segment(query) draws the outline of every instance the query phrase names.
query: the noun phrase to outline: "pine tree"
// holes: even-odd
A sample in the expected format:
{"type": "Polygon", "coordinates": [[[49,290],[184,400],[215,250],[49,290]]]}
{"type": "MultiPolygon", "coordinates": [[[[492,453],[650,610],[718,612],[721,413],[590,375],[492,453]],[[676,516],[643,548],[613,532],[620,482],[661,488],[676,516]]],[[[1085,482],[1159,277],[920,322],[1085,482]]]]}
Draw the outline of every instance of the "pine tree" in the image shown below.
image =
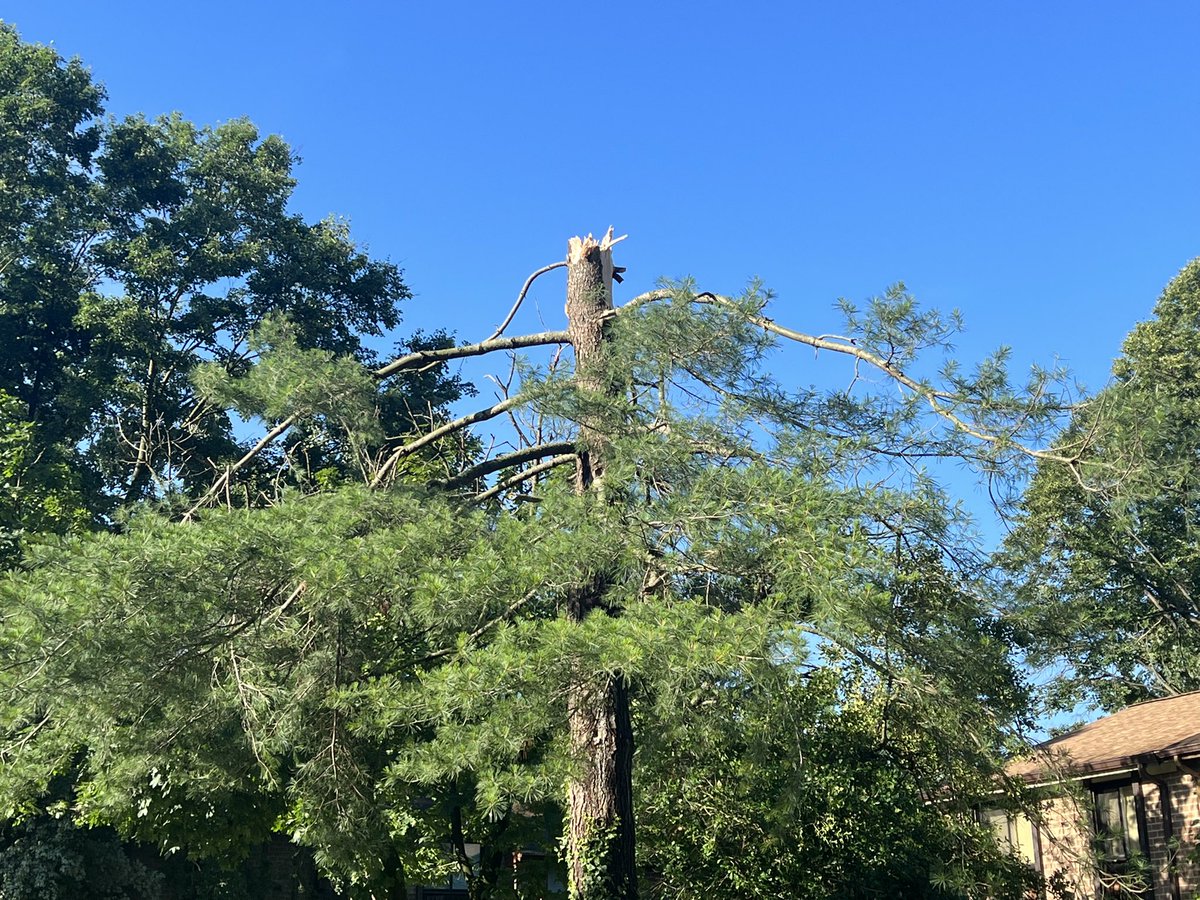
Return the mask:
{"type": "MultiPolygon", "coordinates": [[[[861,311],[845,306],[849,336],[812,336],[773,322],[759,287],[733,298],[670,284],[613,307],[613,231],[601,238],[572,238],[566,260],[535,271],[499,332],[479,344],[421,346],[372,371],[267,334],[258,363],[240,373],[199,373],[203,395],[278,423],[185,511],[136,517],[125,532],[42,550],[4,585],[7,712],[4,794],[16,806],[35,802],[48,773],[77,765],[81,813],[130,834],[218,852],[277,822],[346,885],[389,897],[407,882],[458,869],[481,898],[521,888],[499,878],[503,853],[554,838],[560,809],[571,896],[588,900],[637,897],[635,764],[638,724],[685,728],[690,707],[758,693],[784,673],[827,673],[847,691],[920,719],[917,730],[885,711],[880,746],[899,754],[896,734],[926,733],[930,783],[990,776],[1009,723],[1021,717],[1023,695],[960,515],[921,464],[931,458],[974,461],[990,472],[1014,474],[1028,459],[1071,464],[1074,458],[1036,445],[1062,407],[1045,372],[1020,389],[1010,384],[1001,354],[967,375],[951,363],[932,374],[921,352],[945,350],[956,323],[920,310],[900,286],[861,311]],[[409,439],[385,439],[369,412],[390,381],[452,359],[554,345],[572,347],[576,365],[519,363],[520,380],[501,400],[409,439]],[[361,485],[280,496],[263,509],[230,504],[235,486],[291,425],[286,406],[316,390],[300,408],[320,416],[361,459],[361,485]],[[853,362],[849,389],[794,390],[766,371],[778,339],[853,362]],[[567,329],[516,337],[502,334],[536,276],[567,268],[567,329]],[[484,459],[462,449],[466,428],[511,414],[519,447],[484,459]],[[446,446],[439,472],[420,460],[446,446]],[[477,861],[465,852],[471,839],[485,845],[477,861]]],[[[963,824],[962,842],[982,840],[963,824]]]]}

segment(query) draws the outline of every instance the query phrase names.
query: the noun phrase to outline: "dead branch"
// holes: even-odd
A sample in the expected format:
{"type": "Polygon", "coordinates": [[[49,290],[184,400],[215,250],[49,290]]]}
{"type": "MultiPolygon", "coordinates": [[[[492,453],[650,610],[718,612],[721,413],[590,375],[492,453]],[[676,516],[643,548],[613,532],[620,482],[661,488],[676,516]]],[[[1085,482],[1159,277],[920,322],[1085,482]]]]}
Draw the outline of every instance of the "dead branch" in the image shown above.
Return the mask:
{"type": "Polygon", "coordinates": [[[447,348],[418,351],[396,359],[371,373],[377,378],[386,378],[400,371],[430,363],[481,355],[500,350],[509,350],[537,346],[569,343],[569,336],[567,331],[548,331],[534,334],[488,340],[480,343],[447,348]]]}
{"type": "Polygon", "coordinates": [[[299,418],[299,414],[294,414],[284,419],[272,429],[238,460],[226,468],[223,474],[189,510],[183,516],[185,521],[191,520],[195,513],[221,492],[224,487],[228,485],[233,475],[245,466],[267,446],[293,426],[299,418]]]}
{"type": "Polygon", "coordinates": [[[573,453],[556,456],[516,473],[508,478],[502,480],[492,487],[475,495],[472,499],[475,502],[484,502],[520,484],[529,479],[558,466],[575,460],[575,455],[573,453]]]}
{"type": "Polygon", "coordinates": [[[377,488],[383,483],[398,461],[446,435],[475,423],[493,418],[512,408],[520,402],[520,396],[506,399],[492,406],[478,410],[441,426],[413,441],[394,450],[381,467],[370,483],[370,488],[377,488]]]}
{"type": "Polygon", "coordinates": [[[573,454],[575,450],[575,443],[564,441],[546,443],[492,458],[467,469],[448,479],[433,483],[435,487],[447,489],[461,487],[477,479],[500,470],[552,455],[573,454]]]}
{"type": "Polygon", "coordinates": [[[515,302],[503,322],[486,341],[490,341],[500,337],[516,315],[534,281],[543,274],[558,268],[567,266],[566,260],[547,265],[537,270],[530,275],[524,284],[515,302]]]}

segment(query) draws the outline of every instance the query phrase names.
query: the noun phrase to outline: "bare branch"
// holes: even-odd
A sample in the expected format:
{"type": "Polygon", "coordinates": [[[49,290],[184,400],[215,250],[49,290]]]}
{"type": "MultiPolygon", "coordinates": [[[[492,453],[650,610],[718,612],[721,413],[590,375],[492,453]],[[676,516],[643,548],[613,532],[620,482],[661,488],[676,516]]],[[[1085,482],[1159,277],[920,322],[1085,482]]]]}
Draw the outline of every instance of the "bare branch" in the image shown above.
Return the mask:
{"type": "Polygon", "coordinates": [[[548,331],[534,334],[489,340],[479,343],[448,348],[418,351],[396,359],[371,373],[377,378],[386,378],[402,370],[448,360],[480,355],[500,350],[509,350],[537,346],[569,343],[569,336],[567,331],[548,331]]]}
{"type": "Polygon", "coordinates": [[[606,313],[603,318],[609,318],[632,311],[647,303],[669,299],[675,295],[674,291],[666,289],[657,289],[636,296],[620,306],[606,313]]]}
{"type": "Polygon", "coordinates": [[[558,268],[567,266],[566,260],[547,265],[537,270],[530,275],[524,284],[515,302],[503,322],[486,341],[490,341],[500,337],[514,318],[534,281],[543,274],[558,268]]]}
{"type": "MultiPolygon", "coordinates": [[[[490,352],[536,346],[563,344],[569,341],[567,331],[541,333],[508,338],[502,338],[464,346],[416,352],[397,359],[372,373],[374,377],[382,379],[402,370],[447,360],[485,354],[490,352]]],[[[294,414],[283,421],[226,471],[184,515],[184,520],[190,520],[196,512],[222,491],[232,477],[266,447],[295,424],[299,416],[294,414]]],[[[385,471],[373,480],[372,485],[377,487],[391,465],[385,465],[385,471]]],[[[455,429],[449,428],[440,433],[438,437],[455,429]]]]}
{"type": "Polygon", "coordinates": [[[481,409],[438,427],[419,438],[393,451],[370,483],[370,487],[375,488],[379,487],[400,459],[422,448],[446,435],[475,423],[493,418],[517,405],[522,399],[518,396],[506,399],[492,406],[481,409]]]}
{"type": "Polygon", "coordinates": [[[229,483],[232,477],[272,442],[292,427],[299,418],[299,414],[294,414],[284,419],[272,429],[238,460],[227,468],[221,476],[206,492],[184,515],[184,520],[189,521],[195,513],[221,492],[229,483]]]}
{"type": "Polygon", "coordinates": [[[518,465],[548,456],[575,452],[575,443],[563,441],[546,443],[492,458],[463,471],[448,479],[433,484],[441,488],[454,488],[466,485],[479,478],[508,467],[518,465]]]}
{"type": "Polygon", "coordinates": [[[492,487],[476,495],[471,499],[475,502],[484,502],[517,485],[544,472],[563,464],[574,461],[576,455],[572,453],[556,456],[516,473],[508,478],[502,480],[492,487]]]}

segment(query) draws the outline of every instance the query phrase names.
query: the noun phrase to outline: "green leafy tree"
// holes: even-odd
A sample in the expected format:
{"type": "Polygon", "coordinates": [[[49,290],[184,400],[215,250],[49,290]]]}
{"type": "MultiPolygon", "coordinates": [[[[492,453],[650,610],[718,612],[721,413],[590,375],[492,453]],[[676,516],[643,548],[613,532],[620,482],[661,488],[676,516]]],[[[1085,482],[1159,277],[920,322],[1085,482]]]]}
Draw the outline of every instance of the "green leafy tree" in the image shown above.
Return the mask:
{"type": "MultiPolygon", "coordinates": [[[[1058,408],[1040,372],[1027,390],[1009,384],[1000,355],[969,374],[950,364],[926,377],[920,351],[945,349],[954,323],[921,311],[900,287],[849,317],[849,338],[816,337],[782,327],[765,315],[768,297],[756,287],[737,299],[668,286],[612,308],[612,236],[569,243],[568,329],[461,346],[421,346],[366,374],[267,325],[261,354],[241,373],[202,372],[205,393],[270,421],[286,415],[288,398],[348,415],[374,386],[453,358],[571,343],[577,366],[528,366],[511,396],[404,441],[386,442],[382,464],[334,491],[286,493],[268,508],[212,509],[209,491],[179,522],[161,513],[138,516],[123,534],[88,537],[42,551],[0,588],[11,611],[1,645],[26,651],[3,676],[10,697],[3,793],[18,810],[37,803],[50,772],[79,766],[79,815],[131,835],[207,852],[231,853],[269,822],[314,850],[323,868],[350,889],[396,896],[407,881],[458,871],[478,897],[546,889],[498,879],[498,861],[528,845],[561,842],[571,894],[581,898],[636,897],[634,752],[671,754],[693,725],[704,788],[752,819],[778,781],[773,767],[754,769],[746,754],[782,755],[782,745],[752,741],[753,718],[777,714],[769,698],[803,689],[796,673],[820,660],[810,711],[835,721],[810,745],[832,756],[833,735],[850,735],[861,748],[874,727],[895,728],[873,755],[848,753],[842,789],[888,822],[887,803],[938,847],[974,848],[937,865],[892,828],[877,883],[924,885],[932,897],[970,881],[996,885],[998,866],[977,829],[945,827],[906,792],[923,782],[928,800],[949,775],[991,776],[1022,697],[963,530],[918,460],[961,457],[1010,468],[1023,458],[1063,461],[1060,452],[1029,448],[1058,408]],[[778,338],[852,359],[860,369],[849,390],[795,390],[772,379],[765,364],[778,338]],[[517,449],[477,461],[461,454],[463,428],[510,413],[523,437],[517,449]],[[740,799],[715,785],[721,755],[761,780],[740,799]],[[720,715],[707,736],[685,712],[710,700],[720,715]],[[446,443],[445,475],[407,461],[446,443]],[[910,773],[911,759],[936,747],[940,756],[910,773]],[[464,852],[467,840],[485,844],[478,860],[464,852]],[[828,686],[862,684],[863,690],[830,694],[828,686]],[[863,766],[883,783],[868,792],[863,766]],[[967,880],[944,877],[953,863],[967,880]]],[[[846,872],[805,862],[816,845],[847,854],[867,841],[864,834],[812,844],[763,872],[757,889],[799,876],[809,894],[848,883],[846,872]]],[[[285,434],[277,426],[222,476],[228,488],[285,434]]],[[[647,788],[682,793],[662,763],[645,766],[647,788]]],[[[813,780],[835,787],[839,762],[822,759],[813,780]]],[[[671,831],[651,801],[645,808],[651,835],[671,831]]],[[[663,837],[651,864],[669,872],[663,837]]],[[[701,885],[716,866],[710,858],[695,873],[701,885]]]]}
{"type": "Polygon", "coordinates": [[[902,690],[886,691],[850,676],[839,686],[833,666],[802,678],[782,671],[737,690],[712,687],[695,695],[684,716],[674,713],[675,726],[651,732],[638,777],[640,858],[648,896],[688,899],[715,896],[824,898],[911,897],[1024,897],[1039,884],[1035,872],[998,849],[977,826],[971,804],[995,789],[991,765],[976,766],[977,756],[951,730],[955,712],[909,701],[902,690]]]}
{"type": "Polygon", "coordinates": [[[35,424],[28,420],[20,402],[0,391],[0,569],[8,568],[19,558],[23,536],[30,534],[61,534],[88,528],[91,520],[83,506],[78,479],[61,458],[53,459],[53,449],[36,452],[35,424]]]}
{"type": "Polygon", "coordinates": [[[99,117],[104,94],[77,59],[66,64],[52,49],[23,43],[12,28],[0,23],[0,340],[5,351],[0,362],[0,387],[18,400],[37,421],[48,423],[41,440],[54,445],[65,420],[79,413],[79,389],[85,375],[90,336],[76,321],[81,296],[89,284],[89,270],[79,253],[98,226],[91,173],[101,134],[99,117]]]}
{"type": "Polygon", "coordinates": [[[107,228],[91,247],[97,273],[124,289],[121,295],[101,297],[83,314],[98,327],[108,323],[113,370],[112,413],[95,434],[95,452],[110,489],[128,502],[143,496],[157,484],[159,493],[178,482],[188,489],[212,481],[211,460],[229,460],[239,455],[224,408],[205,403],[195,392],[189,373],[200,360],[211,360],[233,373],[245,368],[250,358],[249,336],[269,316],[286,316],[296,346],[370,361],[360,339],[398,325],[397,304],[409,295],[395,266],[371,260],[351,242],[345,225],[332,220],[310,225],[286,209],[293,186],[291,152],[278,136],[261,137],[254,125],[241,120],[202,130],[174,115],[151,123],[139,117],[115,124],[106,134],[98,161],[97,193],[108,212],[107,228]]]}
{"type": "MultiPolygon", "coordinates": [[[[120,525],[149,503],[178,511],[211,501],[240,505],[267,505],[291,487],[311,492],[346,480],[359,480],[378,462],[373,456],[447,419],[446,408],[471,388],[436,365],[382,383],[368,374],[377,361],[364,342],[399,324],[399,304],[410,295],[396,266],[368,257],[339,219],[310,224],[289,210],[295,157],[278,136],[263,136],[245,119],[205,129],[173,116],[103,121],[104,92],[78,60],[64,61],[53,49],[24,43],[10,26],[0,25],[0,338],[6,352],[0,363],[0,570],[16,566],[27,548],[56,535],[120,525]],[[254,422],[263,419],[279,439],[265,452],[248,454],[254,422]],[[237,493],[220,490],[233,470],[241,475],[237,493]]],[[[165,835],[183,832],[197,852],[234,858],[251,843],[265,841],[284,804],[268,782],[234,777],[217,816],[209,794],[175,792],[173,827],[150,836],[149,843],[170,850],[165,835]]],[[[73,814],[26,819],[2,837],[7,868],[0,894],[17,896],[16,879],[54,878],[42,864],[69,843],[89,858],[111,844],[110,834],[74,827],[103,820],[83,778],[72,783],[73,814]]],[[[43,793],[6,795],[9,816],[29,816],[53,801],[43,794],[55,777],[78,775],[73,756],[56,757],[39,780],[43,793]]],[[[239,765],[240,727],[206,731],[203,775],[239,765]]],[[[28,660],[16,641],[39,642],[51,620],[31,622],[5,607],[4,666],[28,660]]],[[[469,440],[451,451],[410,455],[413,468],[457,466],[477,449],[469,440]]],[[[399,354],[453,346],[450,336],[437,332],[400,343],[399,354]]],[[[17,704],[5,708],[4,728],[40,711],[17,704]]],[[[104,736],[94,731],[82,734],[75,752],[104,736]]],[[[130,825],[125,836],[149,835],[130,825]]]]}
{"type": "MultiPolygon", "coordinates": [[[[33,451],[68,460],[81,475],[85,504],[102,520],[140,500],[199,495],[246,452],[229,409],[198,392],[191,372],[204,362],[234,376],[245,374],[256,356],[250,337],[273,320],[287,320],[289,342],[300,350],[352,358],[368,368],[377,362],[363,341],[398,326],[400,303],[410,295],[395,265],[373,259],[354,243],[343,220],[310,223],[289,210],[295,157],[279,136],[262,136],[251,122],[237,119],[214,128],[201,128],[176,115],[101,122],[103,92],[78,61],[65,62],[51,49],[26,44],[6,25],[0,33],[0,185],[0,336],[7,351],[0,367],[0,388],[18,399],[35,425],[33,451]]],[[[315,411],[294,406],[287,436],[266,459],[275,485],[305,483],[361,469],[363,447],[345,444],[346,431],[327,425],[315,411]]],[[[402,399],[381,392],[375,408],[379,433],[397,438],[427,427],[466,385],[435,370],[402,399]]],[[[449,338],[442,334],[414,338],[422,346],[445,346],[449,338]]]]}
{"type": "Polygon", "coordinates": [[[1066,669],[1057,700],[1068,705],[1083,697],[1093,697],[1110,709],[1135,701],[1200,688],[1200,473],[1197,463],[1200,429],[1200,261],[1192,261],[1171,281],[1156,304],[1153,318],[1134,327],[1113,367],[1113,382],[1076,411],[1062,441],[1084,447],[1076,467],[1042,467],[1022,499],[1020,521],[1007,543],[1004,560],[1016,581],[1014,617],[1023,624],[1032,662],[1066,669]]]}
{"type": "Polygon", "coordinates": [[[66,818],[43,817],[12,827],[0,852],[0,881],[5,897],[15,900],[91,900],[96,897],[111,900],[158,900],[163,896],[161,875],[130,855],[111,829],[81,829],[66,818]]]}
{"type": "MultiPolygon", "coordinates": [[[[1074,458],[1034,447],[1058,409],[1044,372],[1023,387],[1009,383],[1002,353],[970,372],[924,361],[946,349],[956,323],[922,311],[899,286],[861,311],[845,306],[848,338],[808,335],[773,323],[759,288],[735,299],[670,285],[613,309],[613,237],[572,239],[565,262],[568,278],[567,329],[456,346],[445,334],[415,337],[384,365],[362,341],[395,326],[406,290],[396,267],[369,259],[337,220],[311,224],[288,212],[294,159],[286,145],[240,120],[205,130],[174,116],[99,124],[102,94],[82,67],[0,32],[6,134],[0,141],[0,180],[18,187],[0,200],[0,328],[13,347],[0,388],[11,396],[0,453],[16,499],[3,527],[69,532],[75,503],[122,533],[77,536],[36,548],[0,585],[1,792],[7,817],[55,842],[66,832],[43,817],[56,779],[69,778],[68,821],[199,857],[234,859],[276,831],[313,850],[322,869],[353,893],[400,896],[409,881],[462,874],[476,897],[546,891],[531,866],[503,878],[515,851],[560,840],[571,893],[582,900],[637,896],[635,737],[685,725],[692,696],[724,713],[696,748],[705,786],[748,821],[774,783],[766,775],[739,799],[712,781],[717,759],[783,752],[746,735],[736,699],[744,691],[756,716],[774,715],[768,698],[795,690],[794,671],[822,659],[821,685],[867,685],[806,706],[816,716],[845,715],[824,733],[863,737],[901,695],[914,716],[885,746],[962,754],[964,738],[987,751],[965,757],[982,777],[995,762],[1020,689],[996,648],[989,600],[974,579],[915,578],[965,564],[963,535],[920,460],[965,458],[995,470],[1074,458]],[[521,365],[497,402],[452,420],[445,407],[470,390],[441,367],[459,357],[570,344],[576,364],[521,365]],[[856,368],[847,390],[798,389],[771,378],[766,361],[777,339],[848,359],[856,368]],[[486,458],[469,427],[509,415],[515,448],[486,458]],[[957,689],[972,699],[950,714],[921,697],[948,698],[957,689]]],[[[907,790],[953,772],[946,764],[904,776],[902,758],[863,754],[842,787],[887,818],[888,802],[924,834],[980,838],[919,815],[907,790]],[[862,766],[884,787],[865,791],[862,766]]],[[[943,873],[892,830],[878,884],[932,884],[943,873]]],[[[812,894],[846,880],[797,851],[748,887],[800,876],[812,894]]],[[[954,858],[991,885],[994,862],[973,850],[954,858]]],[[[642,782],[680,793],[651,763],[642,782]]],[[[827,759],[813,777],[835,784],[838,767],[827,759]]],[[[649,835],[670,831],[647,805],[649,835]]],[[[856,853],[853,841],[801,845],[856,853]]],[[[668,739],[642,752],[674,753],[668,739]]],[[[700,853],[699,882],[714,868],[700,853]]]]}

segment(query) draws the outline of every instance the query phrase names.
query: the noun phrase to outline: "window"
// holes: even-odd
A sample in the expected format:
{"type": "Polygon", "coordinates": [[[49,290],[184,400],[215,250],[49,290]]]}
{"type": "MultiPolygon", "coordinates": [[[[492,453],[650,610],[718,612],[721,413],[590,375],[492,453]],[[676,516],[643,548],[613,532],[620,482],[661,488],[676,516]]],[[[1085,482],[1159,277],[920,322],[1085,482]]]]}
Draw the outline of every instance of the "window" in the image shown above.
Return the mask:
{"type": "Polygon", "coordinates": [[[1095,791],[1097,836],[1105,861],[1118,862],[1127,862],[1140,846],[1140,833],[1137,821],[1136,804],[1131,785],[1123,785],[1109,790],[1095,791]]]}
{"type": "Polygon", "coordinates": [[[983,811],[980,815],[981,821],[992,829],[1001,848],[1025,862],[1036,870],[1041,871],[1040,849],[1037,829],[1025,814],[1019,812],[1011,813],[1004,810],[991,809],[983,811]]]}
{"type": "Polygon", "coordinates": [[[1140,868],[1148,855],[1146,836],[1145,815],[1139,781],[1120,784],[1093,787],[1095,803],[1095,834],[1102,872],[1106,875],[1140,877],[1140,868]]]}

